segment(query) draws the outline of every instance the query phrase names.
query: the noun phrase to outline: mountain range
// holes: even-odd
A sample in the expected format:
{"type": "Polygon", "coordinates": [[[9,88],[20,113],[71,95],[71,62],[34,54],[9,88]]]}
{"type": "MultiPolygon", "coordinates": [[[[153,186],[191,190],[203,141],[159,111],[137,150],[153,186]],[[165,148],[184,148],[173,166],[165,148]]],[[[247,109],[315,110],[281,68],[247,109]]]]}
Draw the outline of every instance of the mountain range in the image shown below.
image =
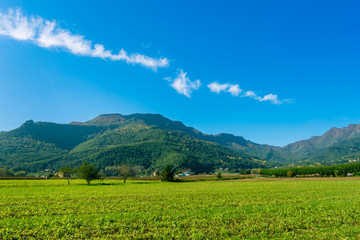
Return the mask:
{"type": "Polygon", "coordinates": [[[284,147],[273,146],[254,143],[241,137],[223,133],[215,135],[205,134],[191,127],[186,126],[181,122],[171,120],[159,114],[132,114],[128,115],[114,114],[104,114],[86,122],[72,122],[68,124],[59,124],[47,122],[39,122],[27,121],[18,128],[10,131],[0,133],[0,168],[10,168],[16,171],[24,170],[30,172],[40,171],[46,169],[57,169],[66,165],[74,167],[80,165],[82,161],[92,162],[102,168],[122,164],[141,166],[149,173],[170,164],[176,169],[190,169],[197,173],[208,173],[220,168],[236,171],[243,169],[306,165],[328,165],[358,160],[360,153],[360,125],[353,124],[343,128],[332,128],[323,135],[290,144],[284,147]]]}

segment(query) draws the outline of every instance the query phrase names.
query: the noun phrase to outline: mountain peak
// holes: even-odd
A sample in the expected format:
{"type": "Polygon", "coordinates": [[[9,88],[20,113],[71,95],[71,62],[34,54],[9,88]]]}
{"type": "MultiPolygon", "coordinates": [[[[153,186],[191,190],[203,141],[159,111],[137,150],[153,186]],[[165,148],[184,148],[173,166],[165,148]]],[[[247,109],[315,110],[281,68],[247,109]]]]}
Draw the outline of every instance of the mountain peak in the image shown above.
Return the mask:
{"type": "Polygon", "coordinates": [[[35,124],[33,120],[28,120],[24,122],[23,125],[30,125],[35,124]]]}
{"type": "Polygon", "coordinates": [[[245,139],[229,134],[220,134],[216,136],[204,134],[194,128],[185,126],[182,122],[171,120],[159,114],[143,114],[137,113],[128,115],[116,114],[102,114],[91,120],[84,122],[73,122],[69,124],[59,124],[47,122],[34,122],[30,120],[24,123],[22,127],[0,135],[0,160],[5,159],[4,163],[15,169],[24,169],[34,171],[45,168],[59,168],[66,164],[74,166],[85,159],[102,167],[123,163],[128,161],[135,165],[139,164],[151,172],[162,164],[168,163],[173,164],[179,169],[191,168],[194,172],[210,172],[221,166],[232,166],[233,169],[259,167],[264,166],[263,162],[254,157],[227,147],[232,145],[232,137],[240,146],[245,139]],[[223,141],[224,145],[220,146],[223,141]]]}
{"type": "Polygon", "coordinates": [[[160,123],[171,122],[176,122],[178,121],[173,121],[165,117],[160,114],[146,113],[138,113],[126,115],[123,115],[119,113],[109,113],[107,114],[102,114],[91,120],[84,122],[72,122],[69,124],[74,125],[118,125],[130,120],[135,121],[141,121],[149,125],[156,125],[160,123]]]}

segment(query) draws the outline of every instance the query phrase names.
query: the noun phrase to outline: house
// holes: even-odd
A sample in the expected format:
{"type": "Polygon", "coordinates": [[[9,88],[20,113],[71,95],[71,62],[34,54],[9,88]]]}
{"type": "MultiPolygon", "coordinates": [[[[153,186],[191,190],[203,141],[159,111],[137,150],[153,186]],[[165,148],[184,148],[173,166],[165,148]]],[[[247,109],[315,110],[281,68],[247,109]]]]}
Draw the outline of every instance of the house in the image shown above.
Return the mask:
{"type": "Polygon", "coordinates": [[[59,171],[55,173],[55,176],[62,178],[64,177],[64,175],[62,171],[59,171]]]}
{"type": "Polygon", "coordinates": [[[180,170],[176,172],[178,173],[174,176],[177,177],[183,177],[187,176],[194,175],[194,173],[190,171],[190,169],[186,170],[180,170]]]}

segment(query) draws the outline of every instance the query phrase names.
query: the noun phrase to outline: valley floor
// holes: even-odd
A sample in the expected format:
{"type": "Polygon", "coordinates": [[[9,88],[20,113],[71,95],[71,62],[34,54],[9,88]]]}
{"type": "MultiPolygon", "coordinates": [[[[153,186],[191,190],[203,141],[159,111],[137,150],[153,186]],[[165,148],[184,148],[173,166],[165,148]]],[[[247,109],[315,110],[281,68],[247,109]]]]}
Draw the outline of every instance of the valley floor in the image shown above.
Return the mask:
{"type": "Polygon", "coordinates": [[[256,178],[231,181],[219,181],[164,183],[156,181],[130,181],[124,184],[119,180],[105,180],[105,185],[95,182],[89,186],[80,180],[73,180],[69,186],[65,180],[0,180],[0,239],[152,239],[304,239],[360,239],[360,178],[282,179],[270,179],[256,178]]]}

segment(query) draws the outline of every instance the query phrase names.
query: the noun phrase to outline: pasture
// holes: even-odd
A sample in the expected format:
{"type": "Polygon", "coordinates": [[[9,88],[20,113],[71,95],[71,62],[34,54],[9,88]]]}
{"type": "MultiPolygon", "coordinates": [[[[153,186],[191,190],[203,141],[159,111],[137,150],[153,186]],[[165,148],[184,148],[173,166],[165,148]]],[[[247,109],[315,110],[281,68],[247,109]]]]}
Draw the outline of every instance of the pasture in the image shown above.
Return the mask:
{"type": "Polygon", "coordinates": [[[120,180],[105,180],[104,185],[95,182],[88,186],[82,180],[73,180],[69,186],[65,180],[0,180],[0,239],[245,239],[356,239],[360,239],[360,178],[335,178],[283,180],[265,179],[260,178],[229,181],[212,181],[169,183],[154,181],[130,181],[125,184],[120,180]]]}

